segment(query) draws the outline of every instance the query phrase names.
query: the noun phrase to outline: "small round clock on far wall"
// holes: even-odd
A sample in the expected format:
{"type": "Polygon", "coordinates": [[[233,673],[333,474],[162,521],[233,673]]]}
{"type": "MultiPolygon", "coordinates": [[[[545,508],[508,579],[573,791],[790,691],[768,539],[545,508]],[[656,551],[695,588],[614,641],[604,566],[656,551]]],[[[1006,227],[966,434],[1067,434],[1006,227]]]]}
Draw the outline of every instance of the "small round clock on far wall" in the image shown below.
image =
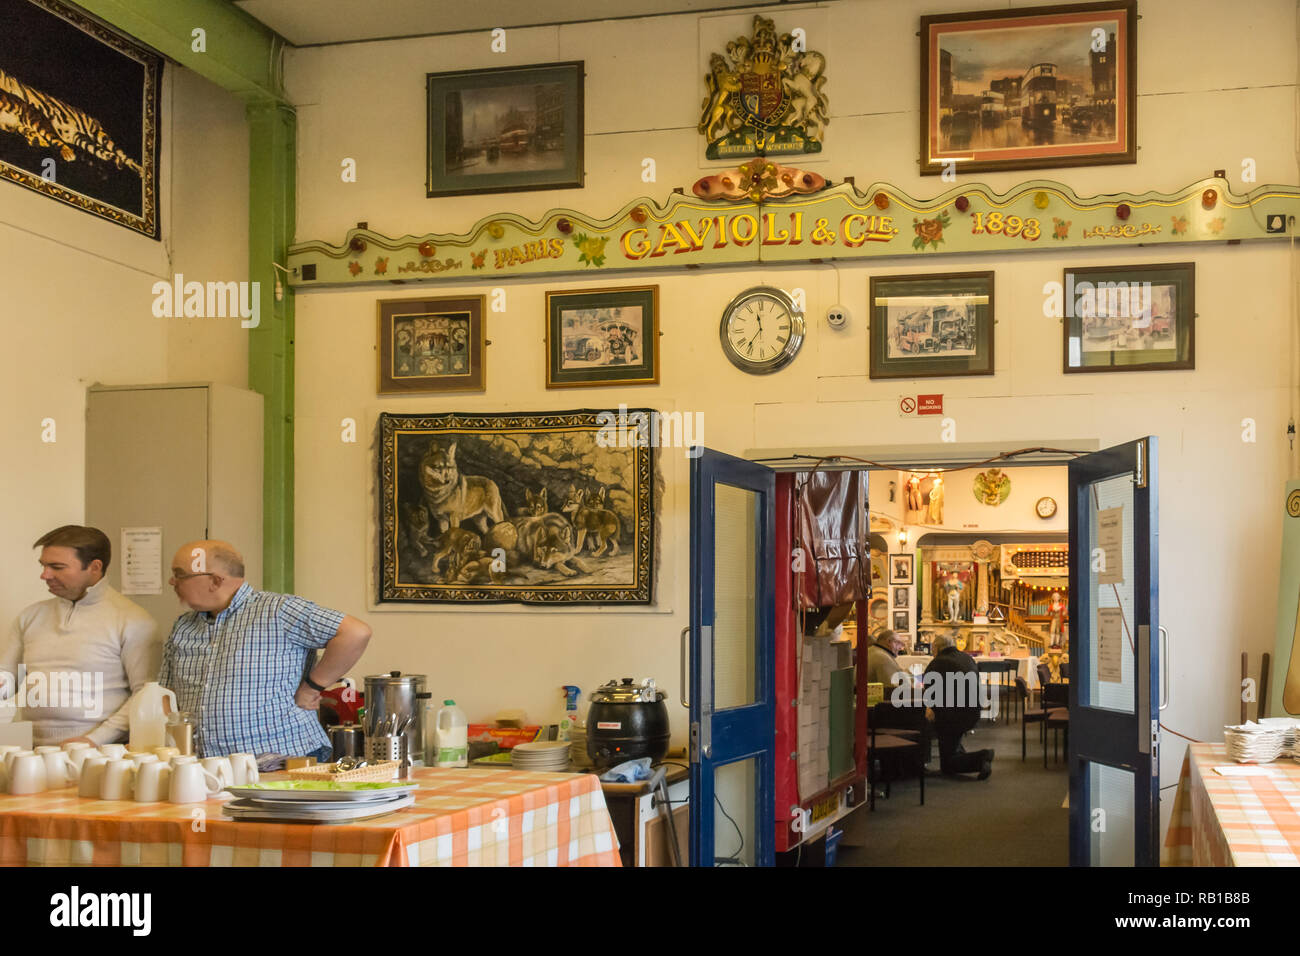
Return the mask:
{"type": "Polygon", "coordinates": [[[725,308],[720,325],[720,338],[723,351],[734,366],[752,374],[765,374],[777,371],[790,363],[798,353],[803,343],[805,327],[804,317],[790,296],[780,289],[760,286],[742,292],[725,308]]]}
{"type": "Polygon", "coordinates": [[[1057,510],[1057,504],[1054,499],[1048,496],[1044,496],[1037,501],[1035,506],[1036,512],[1040,518],[1048,519],[1054,516],[1057,510]]]}

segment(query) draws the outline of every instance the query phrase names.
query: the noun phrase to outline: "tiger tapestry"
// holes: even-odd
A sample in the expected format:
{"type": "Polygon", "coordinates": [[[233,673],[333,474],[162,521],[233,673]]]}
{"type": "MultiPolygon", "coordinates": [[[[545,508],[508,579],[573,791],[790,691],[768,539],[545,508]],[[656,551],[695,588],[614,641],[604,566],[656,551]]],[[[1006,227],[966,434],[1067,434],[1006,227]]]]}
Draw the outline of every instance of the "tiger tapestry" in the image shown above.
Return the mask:
{"type": "Polygon", "coordinates": [[[119,224],[157,240],[159,236],[158,195],[159,110],[162,58],[57,0],[0,0],[0,173],[0,177],[119,224]]]}

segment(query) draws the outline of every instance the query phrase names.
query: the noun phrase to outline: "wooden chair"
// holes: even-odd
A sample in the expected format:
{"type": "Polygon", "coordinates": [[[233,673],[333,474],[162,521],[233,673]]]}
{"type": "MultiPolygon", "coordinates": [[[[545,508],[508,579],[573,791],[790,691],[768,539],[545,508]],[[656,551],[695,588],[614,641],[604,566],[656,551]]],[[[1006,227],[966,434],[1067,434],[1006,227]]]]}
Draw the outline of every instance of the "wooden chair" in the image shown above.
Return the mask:
{"type": "Polygon", "coordinates": [[[879,733],[872,727],[869,736],[867,757],[868,777],[869,811],[874,811],[876,783],[885,784],[885,797],[889,796],[889,784],[894,779],[903,779],[914,774],[919,777],[920,795],[920,806],[925,804],[925,779],[926,775],[921,742],[910,737],[899,736],[889,733],[879,733]]]}
{"type": "Polygon", "coordinates": [[[1013,712],[1018,715],[1023,702],[1018,690],[1016,683],[1018,679],[1019,663],[1014,659],[1007,659],[1002,662],[1003,672],[1003,693],[1004,701],[1010,701],[1012,705],[1008,710],[1007,722],[1009,723],[1013,712]]]}
{"type": "Polygon", "coordinates": [[[1043,726],[1047,716],[1045,711],[1040,707],[1030,707],[1028,683],[1018,675],[1015,679],[1017,693],[1021,706],[1020,714],[1022,726],[1022,763],[1026,759],[1027,751],[1027,723],[1036,723],[1040,725],[1040,738],[1043,738],[1044,750],[1045,754],[1045,730],[1043,726]]]}
{"type": "Polygon", "coordinates": [[[1054,708],[1047,711],[1043,744],[1044,760],[1044,766],[1047,767],[1046,746],[1046,731],[1053,731],[1053,763],[1057,762],[1057,744],[1060,733],[1064,732],[1064,753],[1068,759],[1069,708],[1054,708]]]}

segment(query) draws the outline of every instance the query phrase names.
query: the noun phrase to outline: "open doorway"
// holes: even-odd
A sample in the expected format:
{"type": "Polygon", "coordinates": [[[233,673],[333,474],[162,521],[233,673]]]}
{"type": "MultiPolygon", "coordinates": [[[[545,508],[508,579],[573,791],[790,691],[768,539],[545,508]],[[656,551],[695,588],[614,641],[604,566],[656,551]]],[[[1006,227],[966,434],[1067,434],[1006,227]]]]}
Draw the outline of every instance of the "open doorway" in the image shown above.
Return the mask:
{"type": "MultiPolygon", "coordinates": [[[[1157,442],[1150,436],[1094,452],[1041,449],[959,458],[892,448],[896,455],[772,452],[740,459],[705,448],[691,465],[691,624],[684,635],[683,662],[690,661],[692,863],[699,865],[769,864],[822,856],[831,864],[842,831],[843,863],[1153,865],[1158,858],[1158,706],[1163,706],[1159,678],[1157,442]],[[936,732],[940,760],[969,793],[989,792],[990,780],[1012,783],[996,801],[977,796],[937,810],[931,775],[917,773],[917,831],[885,826],[879,810],[861,810],[878,788],[866,786],[868,767],[890,798],[877,806],[905,808],[906,773],[892,779],[866,753],[878,747],[867,717],[883,698],[883,685],[869,680],[873,633],[894,624],[906,632],[892,653],[935,651],[942,638],[962,657],[981,704],[961,734],[973,730],[988,764],[954,770],[954,735],[936,732]],[[901,833],[897,857],[854,858],[850,831],[857,824],[871,837],[901,833]],[[796,531],[801,482],[826,510],[823,539],[796,531]],[[1023,707],[1041,705],[1035,684],[1055,685],[1067,695],[1056,718],[1047,699],[1045,736],[1023,707]],[[1049,764],[1034,776],[1049,798],[1031,799],[1025,783],[1033,754],[1049,764]],[[907,483],[919,474],[934,478],[930,493],[903,500],[907,483]],[[1064,482],[1065,492],[1041,493],[1027,468],[1046,468],[1044,480],[1064,482]],[[868,567],[871,533],[884,567],[868,567]],[[744,860],[723,849],[728,840],[751,851],[744,860]],[[1007,517],[1014,507],[1029,508],[1034,520],[1007,517]],[[985,507],[984,521],[960,513],[985,507]],[[938,858],[944,845],[957,850],[953,858],[938,858]],[[885,481],[885,490],[868,493],[872,481],[885,481]],[[811,601],[804,596],[811,581],[819,589],[811,601]]],[[[924,716],[929,704],[914,700],[910,707],[924,716]]],[[[903,686],[911,673],[892,668],[903,686]]],[[[924,737],[922,724],[903,729],[924,737]]]]}

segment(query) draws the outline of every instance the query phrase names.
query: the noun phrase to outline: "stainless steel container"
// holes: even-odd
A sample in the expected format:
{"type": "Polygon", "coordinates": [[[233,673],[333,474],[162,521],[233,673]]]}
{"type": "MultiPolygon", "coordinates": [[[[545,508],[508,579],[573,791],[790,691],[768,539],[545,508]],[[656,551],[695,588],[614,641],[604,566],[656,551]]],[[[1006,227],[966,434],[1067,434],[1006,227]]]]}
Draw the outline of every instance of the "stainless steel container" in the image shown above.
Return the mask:
{"type": "Polygon", "coordinates": [[[327,731],[332,747],[332,760],[337,761],[344,756],[363,757],[365,753],[365,739],[364,728],[359,724],[346,724],[330,726],[327,731]]]}
{"type": "Polygon", "coordinates": [[[412,757],[423,753],[423,732],[421,707],[416,695],[425,691],[426,676],[422,674],[410,674],[394,671],[389,673],[364,677],[366,711],[364,725],[366,738],[391,734],[393,725],[389,720],[391,716],[398,724],[403,720],[409,720],[403,735],[407,738],[407,754],[412,757]]]}
{"type": "Polygon", "coordinates": [[[374,764],[392,760],[398,762],[397,779],[408,779],[411,765],[411,757],[408,750],[408,740],[404,735],[369,737],[365,738],[365,757],[368,763],[374,764]]]}
{"type": "Polygon", "coordinates": [[[174,712],[168,715],[165,727],[165,742],[167,746],[176,747],[181,755],[190,756],[194,755],[194,734],[195,726],[192,714],[185,712],[174,712]]]}

